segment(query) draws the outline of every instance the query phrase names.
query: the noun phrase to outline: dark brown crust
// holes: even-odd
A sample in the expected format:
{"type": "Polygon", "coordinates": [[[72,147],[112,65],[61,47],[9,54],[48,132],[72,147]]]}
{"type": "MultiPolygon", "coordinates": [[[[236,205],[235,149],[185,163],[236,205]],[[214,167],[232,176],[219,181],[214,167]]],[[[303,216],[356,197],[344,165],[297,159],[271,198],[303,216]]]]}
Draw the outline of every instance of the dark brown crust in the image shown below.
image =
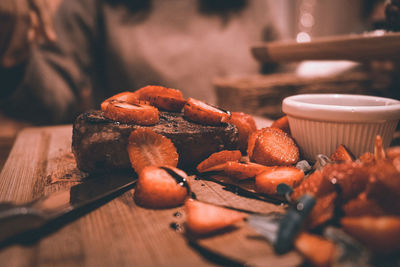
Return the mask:
{"type": "Polygon", "coordinates": [[[233,150],[238,148],[238,131],[235,125],[229,124],[223,124],[219,126],[213,126],[203,125],[187,121],[183,118],[182,113],[160,112],[159,117],[159,121],[156,125],[150,126],[142,126],[112,121],[103,116],[103,111],[88,111],[78,116],[73,126],[72,150],[75,156],[78,168],[83,171],[91,173],[106,171],[114,169],[130,168],[130,163],[127,151],[128,137],[132,131],[141,127],[149,127],[154,131],[167,137],[173,142],[177,149],[179,156],[178,168],[189,169],[193,167],[213,153],[223,150],[233,150]]]}

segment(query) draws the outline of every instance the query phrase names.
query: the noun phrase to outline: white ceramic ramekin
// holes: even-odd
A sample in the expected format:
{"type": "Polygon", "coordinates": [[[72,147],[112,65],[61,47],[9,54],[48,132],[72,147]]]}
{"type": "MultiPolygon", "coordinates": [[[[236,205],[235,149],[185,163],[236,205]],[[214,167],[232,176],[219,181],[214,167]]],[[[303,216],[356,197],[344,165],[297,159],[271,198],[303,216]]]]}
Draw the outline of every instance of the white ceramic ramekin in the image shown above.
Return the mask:
{"type": "Polygon", "coordinates": [[[288,97],[283,100],[282,109],[288,116],[289,124],[292,136],[296,141],[302,152],[303,157],[309,160],[315,160],[317,154],[323,154],[328,155],[332,154],[339,145],[344,144],[357,158],[366,151],[373,152],[375,136],[379,134],[382,138],[384,147],[389,146],[398,122],[400,118],[400,101],[392,99],[372,96],[340,94],[302,94],[288,97]]]}

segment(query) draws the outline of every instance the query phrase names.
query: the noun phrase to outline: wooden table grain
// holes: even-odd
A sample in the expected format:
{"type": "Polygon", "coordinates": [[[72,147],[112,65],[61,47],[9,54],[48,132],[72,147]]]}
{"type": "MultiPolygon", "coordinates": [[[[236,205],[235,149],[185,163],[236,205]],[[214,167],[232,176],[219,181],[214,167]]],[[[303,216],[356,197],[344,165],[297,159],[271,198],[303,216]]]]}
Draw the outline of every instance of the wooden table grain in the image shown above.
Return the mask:
{"type": "MultiPolygon", "coordinates": [[[[13,243],[0,245],[0,266],[210,266],[233,265],[270,266],[296,266],[302,262],[298,254],[292,253],[279,257],[274,254],[269,244],[243,223],[238,229],[209,238],[193,240],[186,237],[184,233],[171,227],[171,223],[177,223],[182,226],[185,217],[183,207],[160,210],[145,209],[136,205],[133,200],[133,189],[91,210],[59,221],[33,235],[13,243]]],[[[59,190],[70,187],[84,181],[86,175],[77,169],[71,150],[72,125],[46,127],[26,128],[20,132],[0,174],[0,201],[10,201],[16,203],[24,203],[59,190]]],[[[199,200],[264,213],[275,211],[281,212],[284,207],[259,200],[240,196],[224,189],[224,186],[210,181],[192,179],[190,181],[192,189],[199,200]]]]}

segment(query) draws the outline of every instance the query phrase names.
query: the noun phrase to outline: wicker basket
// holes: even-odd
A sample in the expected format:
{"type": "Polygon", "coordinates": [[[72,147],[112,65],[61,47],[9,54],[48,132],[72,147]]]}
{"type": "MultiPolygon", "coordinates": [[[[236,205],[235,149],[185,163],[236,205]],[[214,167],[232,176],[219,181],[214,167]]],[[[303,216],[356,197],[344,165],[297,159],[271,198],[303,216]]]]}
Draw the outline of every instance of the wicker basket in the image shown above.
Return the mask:
{"type": "Polygon", "coordinates": [[[379,84],[366,73],[362,72],[352,72],[350,73],[329,77],[307,78],[298,76],[292,73],[283,73],[267,75],[258,75],[239,77],[233,77],[217,78],[214,82],[217,98],[217,102],[218,106],[231,111],[241,111],[251,114],[275,119],[283,115],[281,108],[282,101],[285,97],[296,94],[311,93],[337,93],[358,94],[381,95],[378,89],[385,85],[379,84]]]}

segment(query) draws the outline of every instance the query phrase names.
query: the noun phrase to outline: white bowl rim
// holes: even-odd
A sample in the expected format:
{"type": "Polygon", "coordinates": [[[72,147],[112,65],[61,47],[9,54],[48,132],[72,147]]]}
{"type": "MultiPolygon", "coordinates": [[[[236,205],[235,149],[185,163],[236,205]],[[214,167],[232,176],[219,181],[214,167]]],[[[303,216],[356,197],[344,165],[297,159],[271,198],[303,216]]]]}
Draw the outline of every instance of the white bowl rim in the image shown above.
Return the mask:
{"type": "Polygon", "coordinates": [[[282,108],[283,112],[289,116],[306,119],[323,121],[360,122],[381,122],[400,119],[400,101],[394,99],[382,97],[364,95],[350,94],[299,94],[287,97],[283,101],[282,108]],[[304,101],[316,101],[322,98],[326,100],[352,100],[356,99],[373,103],[379,103],[380,105],[356,105],[352,106],[348,105],[324,104],[310,103],[304,101]]]}

